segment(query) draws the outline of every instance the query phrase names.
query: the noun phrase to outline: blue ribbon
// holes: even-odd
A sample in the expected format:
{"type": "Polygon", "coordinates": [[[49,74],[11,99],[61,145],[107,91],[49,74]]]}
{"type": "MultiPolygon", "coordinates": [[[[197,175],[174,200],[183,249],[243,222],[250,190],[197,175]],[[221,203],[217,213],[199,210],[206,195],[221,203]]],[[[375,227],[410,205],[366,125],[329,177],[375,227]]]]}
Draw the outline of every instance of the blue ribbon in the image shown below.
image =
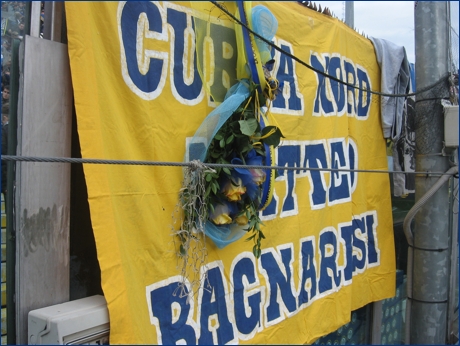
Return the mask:
{"type": "MultiPolygon", "coordinates": [[[[254,56],[253,47],[251,43],[250,34],[246,27],[242,27],[244,43],[245,46],[248,63],[252,77],[253,82],[257,85],[257,89],[259,93],[262,93],[261,85],[254,56]]],[[[271,175],[275,173],[271,170],[267,169],[265,170],[267,178],[263,185],[263,189],[261,202],[261,206],[264,206],[268,200],[270,188],[271,175]]],[[[249,25],[243,3],[241,0],[236,2],[239,10],[242,24],[249,25]]],[[[271,166],[272,164],[270,153],[270,147],[264,143],[265,153],[266,151],[265,164],[267,166],[271,166]]],[[[264,120],[260,116],[260,125],[262,130],[265,126],[264,120]]]]}
{"type": "MultiPolygon", "coordinates": [[[[253,46],[252,48],[251,40],[249,35],[249,31],[243,25],[242,29],[244,42],[248,63],[251,73],[253,82],[258,85],[258,89],[259,93],[262,93],[261,86],[254,57],[253,46]]],[[[246,14],[244,8],[243,1],[237,1],[237,5],[240,13],[242,23],[248,26],[249,25],[246,14]]]]}

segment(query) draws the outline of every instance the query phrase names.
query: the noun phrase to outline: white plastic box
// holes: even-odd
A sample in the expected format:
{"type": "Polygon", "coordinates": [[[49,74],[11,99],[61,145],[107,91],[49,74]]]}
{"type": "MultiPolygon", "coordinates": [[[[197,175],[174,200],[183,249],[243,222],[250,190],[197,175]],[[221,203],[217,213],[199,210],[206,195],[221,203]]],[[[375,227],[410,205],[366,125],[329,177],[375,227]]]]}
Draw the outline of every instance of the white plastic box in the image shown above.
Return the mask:
{"type": "Polygon", "coordinates": [[[51,345],[100,344],[109,344],[109,335],[110,329],[109,316],[105,299],[102,295],[97,295],[35,310],[29,312],[28,319],[28,340],[31,345],[42,345],[44,344],[51,345]]]}
{"type": "Polygon", "coordinates": [[[450,106],[444,108],[444,117],[445,123],[444,121],[445,128],[444,126],[445,133],[444,138],[445,136],[445,147],[459,147],[459,106],[450,106]]]}

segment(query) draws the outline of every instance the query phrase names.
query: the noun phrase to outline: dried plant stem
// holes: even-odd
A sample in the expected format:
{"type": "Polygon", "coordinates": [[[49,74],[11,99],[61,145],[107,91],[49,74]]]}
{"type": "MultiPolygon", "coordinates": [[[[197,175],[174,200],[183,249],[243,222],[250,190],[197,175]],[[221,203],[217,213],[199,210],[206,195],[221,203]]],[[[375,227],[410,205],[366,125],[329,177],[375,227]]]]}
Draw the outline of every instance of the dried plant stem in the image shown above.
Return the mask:
{"type": "Polygon", "coordinates": [[[181,298],[187,296],[187,304],[199,290],[201,288],[205,289],[205,282],[207,282],[207,271],[205,267],[207,256],[206,239],[204,230],[204,226],[207,218],[207,211],[205,197],[205,173],[214,171],[199,162],[195,162],[195,164],[184,169],[184,178],[179,195],[179,200],[176,206],[173,217],[172,235],[178,262],[177,267],[182,277],[182,281],[179,284],[174,294],[178,293],[181,298]],[[179,230],[176,229],[178,223],[180,226],[179,230]]]}

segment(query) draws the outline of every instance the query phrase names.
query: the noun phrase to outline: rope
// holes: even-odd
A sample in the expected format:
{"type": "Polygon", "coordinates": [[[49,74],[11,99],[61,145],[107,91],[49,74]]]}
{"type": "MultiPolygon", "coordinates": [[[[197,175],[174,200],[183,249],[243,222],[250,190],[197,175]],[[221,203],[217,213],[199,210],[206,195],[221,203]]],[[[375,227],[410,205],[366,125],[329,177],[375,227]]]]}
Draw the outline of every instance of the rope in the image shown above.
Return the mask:
{"type": "Polygon", "coordinates": [[[368,173],[395,173],[418,174],[429,177],[434,176],[441,176],[447,174],[444,172],[407,172],[383,170],[350,169],[334,168],[297,167],[295,166],[272,166],[250,165],[223,164],[211,163],[204,163],[198,160],[187,162],[148,161],[122,160],[93,159],[81,158],[49,157],[14,156],[9,155],[2,155],[0,160],[5,161],[39,162],[48,163],[67,163],[90,164],[107,164],[130,165],[161,166],[184,167],[189,167],[195,170],[199,170],[213,168],[232,168],[255,169],[269,169],[286,170],[309,171],[345,172],[368,173]]]}
{"type": "Polygon", "coordinates": [[[218,8],[232,19],[237,23],[247,29],[251,33],[258,38],[281,53],[289,57],[297,62],[302,65],[325,77],[354,89],[371,93],[372,94],[388,97],[406,97],[415,96],[419,94],[423,93],[432,89],[443,82],[450,76],[449,72],[444,75],[436,82],[426,87],[419,89],[417,92],[405,94],[391,94],[383,93],[371,90],[365,88],[361,88],[352,84],[341,80],[324,72],[319,70],[308,64],[294,55],[290,53],[285,51],[252,30],[246,25],[229,12],[226,8],[217,2],[211,0],[210,2],[218,8]]]}

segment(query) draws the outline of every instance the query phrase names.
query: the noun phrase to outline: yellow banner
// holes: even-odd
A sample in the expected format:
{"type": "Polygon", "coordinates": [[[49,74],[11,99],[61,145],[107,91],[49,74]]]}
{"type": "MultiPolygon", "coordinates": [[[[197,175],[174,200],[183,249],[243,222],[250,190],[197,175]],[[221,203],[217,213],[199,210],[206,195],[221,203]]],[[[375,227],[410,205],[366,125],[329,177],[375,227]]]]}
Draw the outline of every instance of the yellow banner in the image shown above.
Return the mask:
{"type": "MultiPolygon", "coordinates": [[[[275,152],[275,166],[295,167],[299,170],[280,170],[275,182],[272,202],[261,214],[264,236],[261,257],[255,258],[252,251],[253,243],[242,238],[220,250],[207,238],[207,259],[196,268],[207,275],[207,289],[201,290],[189,302],[176,291],[182,279],[178,266],[178,250],[171,236],[172,219],[184,173],[179,166],[84,165],[92,221],[102,275],[102,285],[110,313],[110,344],[206,344],[243,343],[256,344],[309,343],[349,322],[351,311],[375,301],[391,297],[395,294],[395,261],[389,178],[388,174],[359,172],[353,170],[387,170],[386,146],[380,123],[380,102],[378,96],[343,85],[323,76],[323,72],[364,89],[380,90],[380,71],[372,44],[338,20],[306,8],[295,2],[253,2],[267,7],[279,22],[273,44],[315,68],[316,72],[276,50],[270,50],[275,63],[272,73],[279,82],[281,91],[271,105],[272,120],[281,128],[285,137],[275,152]],[[321,171],[317,168],[340,168],[341,172],[321,171]]],[[[236,81],[237,47],[234,21],[209,2],[199,10],[188,2],[66,2],[68,44],[82,158],[182,162],[186,156],[187,143],[207,116],[236,81]],[[209,33],[203,39],[211,58],[203,59],[206,88],[197,69],[194,26],[201,21],[209,27],[209,33]]],[[[222,2],[232,14],[236,14],[236,4],[222,2]]]]}

